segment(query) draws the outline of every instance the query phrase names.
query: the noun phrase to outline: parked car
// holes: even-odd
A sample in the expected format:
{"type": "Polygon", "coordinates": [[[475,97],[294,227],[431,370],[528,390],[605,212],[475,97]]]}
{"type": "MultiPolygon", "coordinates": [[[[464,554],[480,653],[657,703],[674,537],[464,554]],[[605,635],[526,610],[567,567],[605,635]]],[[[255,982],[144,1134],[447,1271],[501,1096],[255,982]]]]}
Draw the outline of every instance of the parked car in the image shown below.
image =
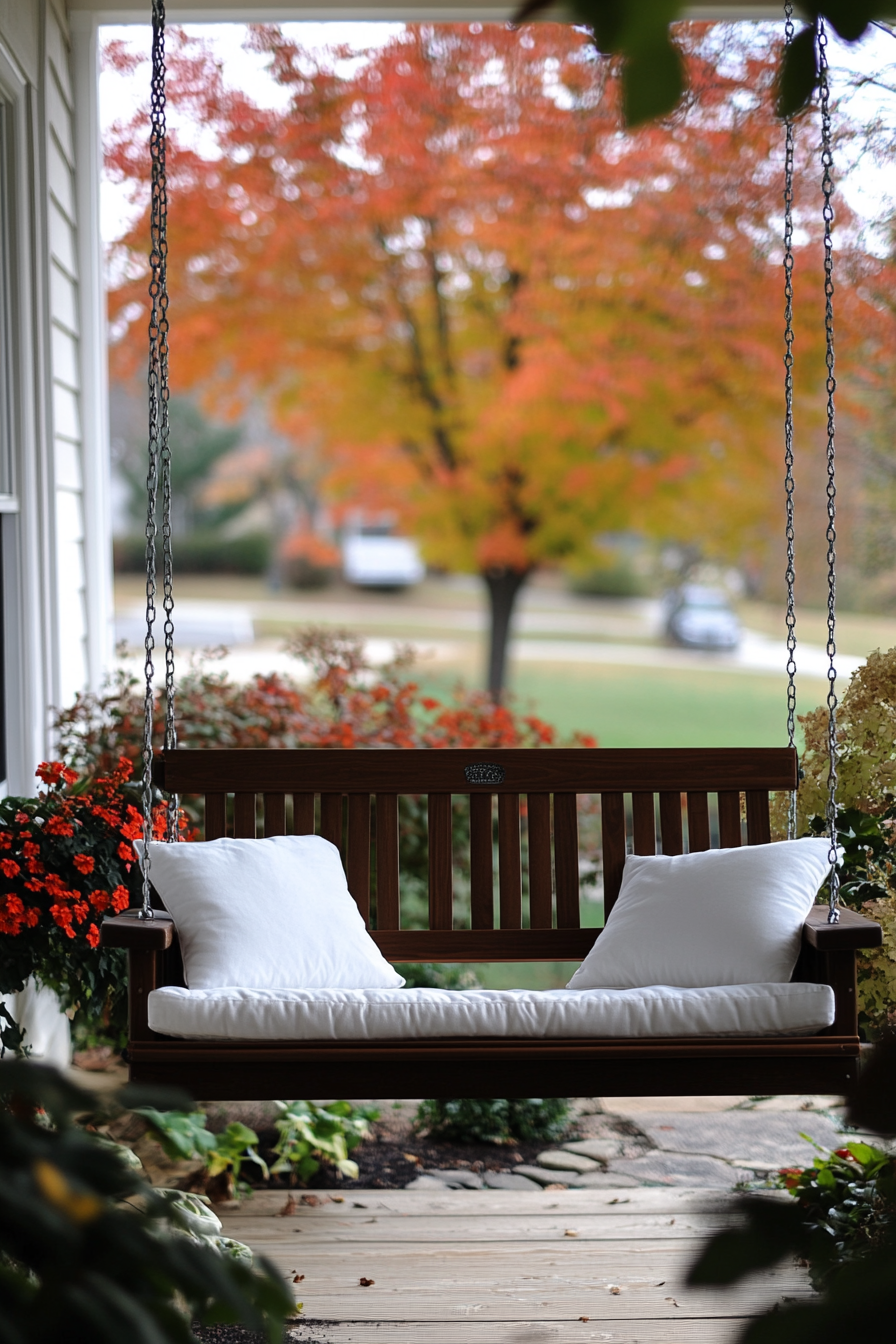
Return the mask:
{"type": "Polygon", "coordinates": [[[412,586],[421,581],[426,573],[416,543],[409,538],[393,535],[389,529],[376,526],[363,526],[345,536],[342,549],[343,576],[347,582],[355,586],[388,589],[398,589],[412,586]]]}
{"type": "Polygon", "coordinates": [[[741,627],[738,617],[732,609],[726,594],[722,590],[697,584],[685,584],[666,599],[665,634],[673,641],[686,647],[706,649],[736,649],[741,638],[741,627]]]}

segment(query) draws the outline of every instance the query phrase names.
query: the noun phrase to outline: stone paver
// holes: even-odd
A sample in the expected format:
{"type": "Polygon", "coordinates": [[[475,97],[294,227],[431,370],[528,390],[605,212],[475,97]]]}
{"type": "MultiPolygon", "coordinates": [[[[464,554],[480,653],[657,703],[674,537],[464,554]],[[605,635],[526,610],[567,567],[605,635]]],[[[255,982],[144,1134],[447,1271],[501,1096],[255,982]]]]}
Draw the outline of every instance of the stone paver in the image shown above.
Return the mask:
{"type": "Polygon", "coordinates": [[[538,1183],[524,1176],[508,1173],[485,1171],[482,1177],[487,1188],[495,1190],[527,1190],[534,1191],[540,1189],[538,1183]]]}
{"type": "Polygon", "coordinates": [[[613,1171],[603,1174],[608,1183],[618,1174],[634,1177],[638,1183],[660,1185],[722,1188],[731,1189],[738,1180],[744,1177],[727,1163],[715,1158],[689,1154],[653,1152],[639,1158],[621,1159],[613,1165],[613,1171]]]}
{"type": "Polygon", "coordinates": [[[483,1181],[476,1173],[462,1169],[427,1169],[421,1175],[433,1177],[445,1183],[449,1188],[483,1189],[483,1181]]]}
{"type": "Polygon", "coordinates": [[[539,1166],[554,1170],[576,1171],[582,1174],[598,1170],[601,1164],[590,1157],[566,1150],[549,1150],[538,1154],[537,1161],[539,1166]]]}
{"type": "Polygon", "coordinates": [[[623,1145],[621,1140],[605,1137],[600,1137],[562,1144],[562,1150],[566,1153],[577,1154],[603,1164],[620,1155],[623,1145]]]}
{"type": "Polygon", "coordinates": [[[446,1188],[444,1182],[433,1176],[423,1175],[415,1178],[404,1188],[408,1190],[428,1190],[432,1191],[443,1190],[446,1188]]]}
{"type": "Polygon", "coordinates": [[[793,1165],[809,1165],[814,1151],[800,1135],[804,1131],[826,1150],[841,1146],[842,1140],[837,1129],[827,1117],[821,1114],[734,1111],[709,1115],[662,1112],[638,1115],[636,1124],[657,1148],[665,1152],[697,1154],[729,1161],[738,1160],[739,1165],[755,1165],[756,1169],[772,1169],[793,1165]]]}
{"type": "Polygon", "coordinates": [[[576,1188],[616,1188],[634,1186],[640,1184],[638,1180],[617,1170],[615,1166],[611,1170],[594,1172],[579,1176],[576,1183],[576,1188]]]}
{"type": "Polygon", "coordinates": [[[559,1183],[574,1188],[581,1186],[583,1174],[572,1170],[553,1170],[538,1166],[525,1164],[517,1167],[514,1174],[525,1176],[543,1186],[559,1183]]]}

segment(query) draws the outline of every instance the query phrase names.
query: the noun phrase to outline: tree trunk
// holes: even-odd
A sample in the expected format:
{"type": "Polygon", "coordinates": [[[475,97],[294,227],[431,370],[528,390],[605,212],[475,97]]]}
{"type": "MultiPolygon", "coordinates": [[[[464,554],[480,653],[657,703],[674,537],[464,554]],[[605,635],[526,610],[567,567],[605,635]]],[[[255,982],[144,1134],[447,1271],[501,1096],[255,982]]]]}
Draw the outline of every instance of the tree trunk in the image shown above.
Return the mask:
{"type": "Polygon", "coordinates": [[[487,570],[482,576],[488,589],[490,605],[490,640],[488,666],[487,689],[496,703],[500,702],[504,687],[508,644],[512,617],[517,597],[531,571],[520,571],[504,568],[487,570]]]}

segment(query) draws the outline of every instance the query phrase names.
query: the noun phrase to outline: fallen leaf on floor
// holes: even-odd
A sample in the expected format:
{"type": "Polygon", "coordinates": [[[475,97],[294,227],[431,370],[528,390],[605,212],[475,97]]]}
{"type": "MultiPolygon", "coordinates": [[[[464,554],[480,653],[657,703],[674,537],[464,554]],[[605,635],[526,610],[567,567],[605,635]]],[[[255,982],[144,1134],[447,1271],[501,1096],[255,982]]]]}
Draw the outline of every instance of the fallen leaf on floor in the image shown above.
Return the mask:
{"type": "Polygon", "coordinates": [[[304,1274],[296,1274],[293,1280],[294,1283],[298,1283],[304,1280],[305,1276],[304,1274]]]}
{"type": "Polygon", "coordinates": [[[317,1207],[326,1202],[313,1194],[306,1194],[301,1196],[301,1204],[306,1206],[317,1207]]]}
{"type": "Polygon", "coordinates": [[[283,1207],[279,1212],[279,1216],[284,1217],[293,1214],[298,1206],[296,1199],[290,1193],[283,1207]]]}
{"type": "Polygon", "coordinates": [[[679,1305],[676,1300],[672,1297],[666,1297],[664,1300],[671,1303],[676,1309],[679,1305]]]}
{"type": "Polygon", "coordinates": [[[582,1322],[586,1323],[590,1321],[590,1317],[586,1316],[581,1316],[578,1318],[580,1322],[582,1322]]]}
{"type": "Polygon", "coordinates": [[[359,1286],[365,1287],[374,1286],[375,1282],[372,1278],[361,1277],[359,1281],[359,1286]]]}
{"type": "Polygon", "coordinates": [[[631,1202],[629,1198],[623,1199],[616,1197],[607,1202],[610,1205],[615,1205],[626,1204],[631,1202]]]}
{"type": "Polygon", "coordinates": [[[331,1202],[335,1203],[340,1204],[345,1202],[345,1198],[341,1196],[331,1196],[330,1198],[331,1202]]]}
{"type": "Polygon", "coordinates": [[[674,1216],[671,1220],[670,1218],[670,1224],[668,1225],[674,1225],[676,1220],[675,1220],[674,1216]]]}
{"type": "Polygon", "coordinates": [[[577,1230],[571,1229],[565,1229],[564,1236],[572,1238],[578,1237],[579,1234],[577,1230]]]}
{"type": "Polygon", "coordinates": [[[353,1202],[352,1207],[359,1209],[365,1209],[368,1207],[366,1204],[355,1202],[353,1202]]]}
{"type": "Polygon", "coordinates": [[[621,1295],[621,1288],[617,1285],[608,1285],[608,1291],[613,1295],[621,1295]]]}
{"type": "Polygon", "coordinates": [[[408,1161],[416,1165],[420,1165],[420,1158],[413,1154],[407,1153],[402,1153],[402,1156],[408,1161]]]}
{"type": "Polygon", "coordinates": [[[569,1187],[562,1183],[551,1183],[544,1187],[545,1191],[550,1192],[564,1191],[569,1187]]]}
{"type": "Polygon", "coordinates": [[[660,1286],[665,1286],[665,1281],[659,1281],[655,1286],[659,1287],[660,1286]]]}

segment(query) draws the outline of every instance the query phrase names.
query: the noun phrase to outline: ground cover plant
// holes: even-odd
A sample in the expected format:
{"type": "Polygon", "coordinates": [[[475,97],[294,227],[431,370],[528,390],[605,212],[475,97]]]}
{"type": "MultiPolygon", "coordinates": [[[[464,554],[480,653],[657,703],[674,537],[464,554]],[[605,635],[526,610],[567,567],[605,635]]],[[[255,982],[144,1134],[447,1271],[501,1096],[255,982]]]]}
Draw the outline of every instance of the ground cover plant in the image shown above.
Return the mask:
{"type": "Polygon", "coordinates": [[[70,1083],[55,1070],[17,1060],[0,1064],[0,1340],[4,1344],[119,1344],[126,1339],[138,1344],[192,1344],[192,1324],[240,1323],[271,1344],[282,1337],[283,1319],[296,1313],[296,1305],[276,1270],[243,1246],[219,1236],[220,1222],[202,1203],[179,1192],[153,1190],[144,1181],[131,1156],[75,1120],[76,1115],[97,1117],[98,1100],[70,1083]]]}
{"type": "Polygon", "coordinates": [[[521,1141],[553,1141],[562,1137],[570,1127],[569,1098],[527,1098],[495,1099],[475,1098],[471,1099],[429,1099],[421,1102],[416,1118],[416,1129],[435,1138],[462,1143],[485,1143],[503,1144],[521,1141]]]}

